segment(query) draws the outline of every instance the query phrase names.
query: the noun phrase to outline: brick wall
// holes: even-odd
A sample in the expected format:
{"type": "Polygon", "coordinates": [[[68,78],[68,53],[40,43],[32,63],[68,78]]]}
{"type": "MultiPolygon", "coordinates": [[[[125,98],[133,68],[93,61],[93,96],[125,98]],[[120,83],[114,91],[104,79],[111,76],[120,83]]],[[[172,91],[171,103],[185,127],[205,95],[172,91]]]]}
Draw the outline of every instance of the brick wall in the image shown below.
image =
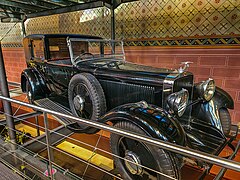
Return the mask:
{"type": "Polygon", "coordinates": [[[20,82],[21,80],[21,72],[26,68],[26,64],[24,52],[23,48],[2,48],[4,61],[5,65],[6,72],[7,76],[7,80],[11,82],[20,82]]]}
{"type": "Polygon", "coordinates": [[[126,55],[126,59],[138,63],[148,65],[156,67],[178,68],[180,63],[184,61],[192,61],[193,63],[189,69],[189,71],[193,72],[195,76],[195,82],[197,82],[208,79],[209,77],[213,78],[218,86],[229,92],[234,100],[235,104],[235,109],[230,111],[232,118],[233,123],[236,124],[240,123],[240,64],[240,48],[226,48],[222,49],[218,48],[214,49],[208,48],[199,49],[201,48],[172,48],[150,47],[125,47],[126,55]]]}
{"type": "MultiPolygon", "coordinates": [[[[157,67],[178,68],[180,63],[183,61],[192,61],[193,63],[189,69],[189,71],[193,72],[195,76],[195,81],[198,82],[206,79],[210,77],[214,79],[217,85],[221,87],[225,90],[230,93],[233,98],[235,102],[235,108],[231,113],[233,121],[236,125],[240,122],[239,118],[240,114],[240,48],[211,49],[189,48],[172,48],[150,47],[125,47],[126,59],[130,61],[142,64],[149,65],[157,67]]],[[[3,48],[3,53],[7,74],[8,81],[20,82],[20,75],[22,70],[26,68],[26,65],[24,56],[24,52],[22,48],[3,48]]]]}

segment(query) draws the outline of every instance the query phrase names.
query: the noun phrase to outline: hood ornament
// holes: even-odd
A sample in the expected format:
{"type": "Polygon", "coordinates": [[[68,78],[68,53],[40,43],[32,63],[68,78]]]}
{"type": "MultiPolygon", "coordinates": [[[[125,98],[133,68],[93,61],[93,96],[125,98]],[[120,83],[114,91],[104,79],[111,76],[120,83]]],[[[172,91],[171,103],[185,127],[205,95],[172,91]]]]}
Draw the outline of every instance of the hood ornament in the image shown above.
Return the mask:
{"type": "Polygon", "coordinates": [[[187,61],[185,62],[181,62],[181,65],[185,65],[183,67],[181,66],[178,70],[179,73],[182,73],[186,71],[189,66],[190,68],[190,64],[194,63],[193,62],[187,61]]]}

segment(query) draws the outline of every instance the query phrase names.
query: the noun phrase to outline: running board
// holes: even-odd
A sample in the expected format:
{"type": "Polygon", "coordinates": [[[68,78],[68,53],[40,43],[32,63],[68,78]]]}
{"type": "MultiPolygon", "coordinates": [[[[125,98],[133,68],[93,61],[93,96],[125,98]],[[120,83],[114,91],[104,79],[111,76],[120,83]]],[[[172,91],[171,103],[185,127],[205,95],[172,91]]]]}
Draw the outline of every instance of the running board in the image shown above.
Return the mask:
{"type": "MultiPolygon", "coordinates": [[[[23,149],[21,150],[25,150],[29,152],[30,153],[37,153],[41,152],[47,148],[46,143],[46,135],[44,134],[42,135],[37,137],[32,140],[27,142],[22,145],[23,149]]],[[[50,138],[51,146],[53,146],[61,142],[68,137],[73,134],[73,132],[62,125],[52,130],[50,130],[50,138]]]]}
{"type": "MultiPolygon", "coordinates": [[[[70,110],[57,103],[53,101],[48,98],[43,98],[45,99],[41,99],[34,101],[34,105],[35,104],[41,107],[54,111],[68,115],[71,115],[72,117],[72,114],[70,110]]],[[[76,122],[78,122],[71,119],[59,116],[54,115],[55,119],[65,126],[72,124],[76,122]]]]}

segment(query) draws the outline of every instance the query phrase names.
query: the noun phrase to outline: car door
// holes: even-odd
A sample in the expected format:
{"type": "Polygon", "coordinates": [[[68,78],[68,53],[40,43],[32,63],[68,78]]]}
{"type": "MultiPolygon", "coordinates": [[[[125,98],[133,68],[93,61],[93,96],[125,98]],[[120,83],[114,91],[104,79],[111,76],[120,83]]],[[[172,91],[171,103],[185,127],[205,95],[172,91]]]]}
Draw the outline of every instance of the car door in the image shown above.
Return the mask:
{"type": "Polygon", "coordinates": [[[55,38],[51,38],[45,39],[46,48],[48,53],[47,54],[47,61],[45,61],[44,66],[46,75],[48,78],[49,82],[48,82],[50,87],[52,91],[56,92],[57,94],[61,94],[67,91],[68,84],[70,80],[70,76],[73,68],[70,59],[69,50],[67,46],[66,38],[62,38],[56,37],[55,38]]]}
{"type": "Polygon", "coordinates": [[[51,61],[45,62],[44,67],[45,65],[45,71],[46,75],[48,78],[49,82],[48,82],[52,91],[56,92],[57,94],[61,94],[67,91],[68,84],[70,80],[70,75],[72,70],[72,66],[70,65],[68,65],[62,64],[61,60],[57,60],[59,61],[51,61]]]}

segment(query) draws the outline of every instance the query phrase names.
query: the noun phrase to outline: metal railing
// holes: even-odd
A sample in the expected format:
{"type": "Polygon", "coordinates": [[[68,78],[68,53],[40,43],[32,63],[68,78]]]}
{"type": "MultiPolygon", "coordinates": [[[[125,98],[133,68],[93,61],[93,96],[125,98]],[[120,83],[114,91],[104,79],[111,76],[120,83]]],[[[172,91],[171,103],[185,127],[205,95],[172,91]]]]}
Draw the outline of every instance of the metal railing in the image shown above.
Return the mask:
{"type": "MultiPolygon", "coordinates": [[[[30,104],[17,100],[0,96],[0,99],[13,103],[20,104],[18,105],[24,106],[35,109],[35,110],[43,112],[44,116],[44,120],[46,137],[46,144],[48,155],[49,169],[50,167],[49,172],[52,172],[52,165],[51,156],[52,158],[51,150],[52,147],[49,141],[50,137],[49,132],[50,131],[48,127],[48,114],[54,115],[55,116],[59,116],[71,119],[80,123],[99,129],[104,130],[123,136],[139,141],[143,142],[150,145],[157,146],[165,150],[169,151],[186,156],[202,160],[211,164],[215,164],[225,168],[234,170],[240,172],[240,163],[220,157],[202,152],[184,147],[174,144],[167,142],[154,138],[142,135],[125,130],[110,126],[111,125],[103,124],[98,122],[80,118],[75,117],[47,109],[30,104]]],[[[50,173],[51,178],[53,179],[52,173],[50,173]]],[[[100,149],[95,147],[94,147],[96,149],[100,149]]],[[[118,176],[116,178],[120,179],[118,176]]],[[[114,156],[116,155],[110,154],[114,156]]],[[[121,158],[123,157],[118,157],[121,158]]]]}

